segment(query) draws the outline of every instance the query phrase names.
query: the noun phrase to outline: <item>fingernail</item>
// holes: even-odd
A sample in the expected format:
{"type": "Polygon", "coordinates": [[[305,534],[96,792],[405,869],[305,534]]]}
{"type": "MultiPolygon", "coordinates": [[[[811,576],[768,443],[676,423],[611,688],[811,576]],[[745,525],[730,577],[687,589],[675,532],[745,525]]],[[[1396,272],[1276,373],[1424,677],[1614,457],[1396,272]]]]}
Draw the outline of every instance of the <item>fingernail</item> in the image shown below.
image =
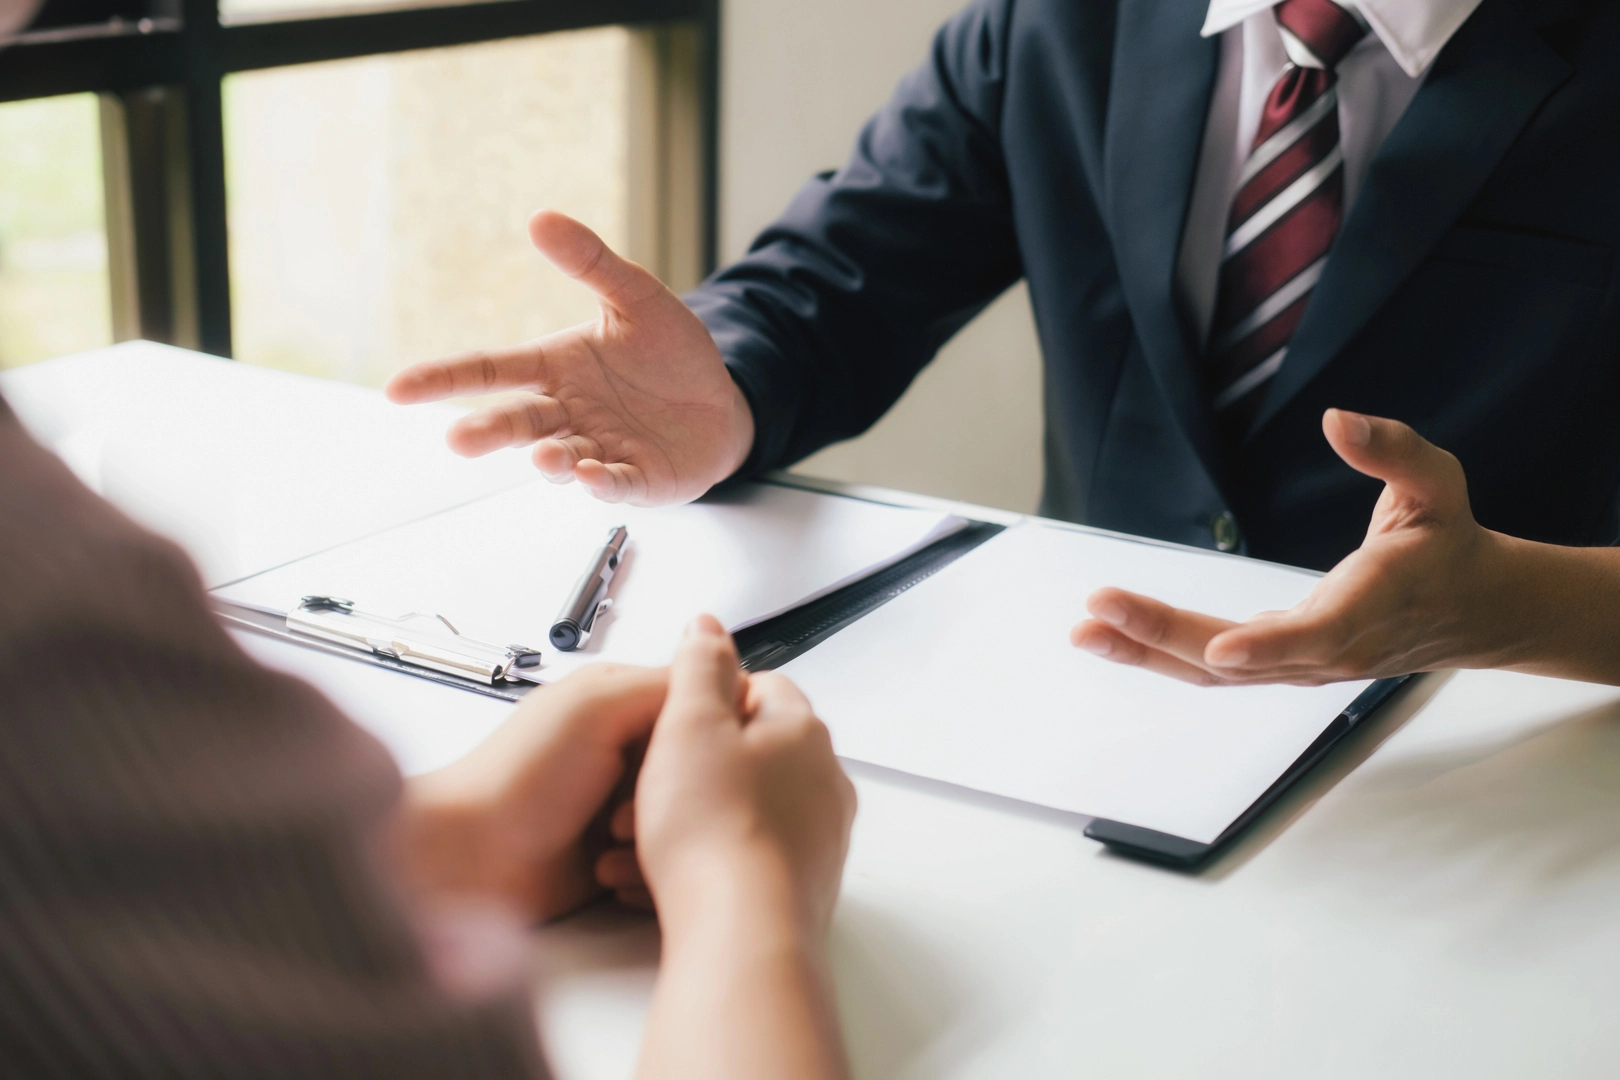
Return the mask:
{"type": "Polygon", "coordinates": [[[1091,609],[1091,613],[1096,619],[1115,627],[1122,627],[1126,624],[1128,616],[1124,607],[1115,601],[1106,601],[1091,609]]]}
{"type": "Polygon", "coordinates": [[[1107,636],[1086,636],[1079,643],[1081,648],[1098,656],[1105,657],[1113,652],[1113,643],[1107,636]]]}
{"type": "Polygon", "coordinates": [[[1370,444],[1372,434],[1370,424],[1366,418],[1357,414],[1341,411],[1344,421],[1344,430],[1347,440],[1356,446],[1366,446],[1370,444]]]}

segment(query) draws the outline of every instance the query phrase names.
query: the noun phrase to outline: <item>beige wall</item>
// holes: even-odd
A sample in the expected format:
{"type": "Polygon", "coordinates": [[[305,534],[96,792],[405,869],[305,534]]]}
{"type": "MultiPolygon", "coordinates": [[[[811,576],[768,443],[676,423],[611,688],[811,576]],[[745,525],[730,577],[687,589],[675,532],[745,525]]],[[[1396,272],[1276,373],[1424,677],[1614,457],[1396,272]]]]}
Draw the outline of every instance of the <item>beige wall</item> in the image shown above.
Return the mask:
{"type": "MultiPolygon", "coordinates": [[[[811,173],[841,164],[863,119],[885,100],[900,76],[924,58],[932,33],[964,0],[726,0],[724,7],[721,172],[721,257],[734,259],[811,173]]],[[[867,435],[821,452],[797,467],[814,475],[901,488],[1018,510],[1033,510],[1040,485],[1040,401],[1039,352],[1023,286],[1008,293],[954,340],[886,417],[867,435]]]]}

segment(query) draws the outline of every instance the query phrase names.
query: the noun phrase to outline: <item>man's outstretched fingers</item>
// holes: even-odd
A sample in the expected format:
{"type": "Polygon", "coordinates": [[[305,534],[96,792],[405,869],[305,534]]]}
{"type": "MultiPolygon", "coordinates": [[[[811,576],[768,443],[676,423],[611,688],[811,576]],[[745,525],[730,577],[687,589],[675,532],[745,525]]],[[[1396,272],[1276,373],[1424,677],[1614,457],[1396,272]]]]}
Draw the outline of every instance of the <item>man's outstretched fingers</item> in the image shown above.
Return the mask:
{"type": "Polygon", "coordinates": [[[458,396],[471,396],[502,390],[534,387],[543,381],[544,351],[535,341],[505,348],[469,351],[440,359],[413,364],[394,374],[385,385],[384,394],[395,404],[414,404],[458,396]]]}
{"type": "Polygon", "coordinates": [[[529,232],[532,243],[558,270],[583,284],[609,303],[621,308],[651,298],[664,291],[664,286],[653,274],[613,252],[600,237],[582,223],[555,211],[541,209],[532,216],[529,223],[529,232]]]}
{"type": "Polygon", "coordinates": [[[1455,456],[1425,440],[1409,426],[1398,421],[1329,408],[1323,416],[1323,430],[1331,446],[1348,465],[1365,474],[1384,481],[1404,493],[1440,508],[1450,509],[1467,507],[1467,488],[1463,470],[1455,456]]]}
{"type": "Polygon", "coordinates": [[[1287,611],[1257,617],[1213,637],[1204,652],[1203,661],[1215,670],[1250,675],[1263,671],[1283,673],[1305,670],[1327,670],[1340,662],[1350,635],[1344,620],[1337,612],[1314,612],[1306,616],[1287,611]]]}
{"type": "Polygon", "coordinates": [[[608,464],[595,459],[585,459],[578,462],[574,471],[575,478],[587,488],[597,500],[612,503],[629,503],[635,505],[649,505],[647,498],[648,490],[645,473],[637,466],[621,462],[608,464]]]}
{"type": "Polygon", "coordinates": [[[1115,588],[1104,588],[1093,592],[1087,601],[1087,607],[1094,619],[1111,627],[1124,637],[1195,664],[1199,662],[1210,638],[1234,625],[1229,621],[1194,612],[1177,609],[1154,599],[1115,588]]]}
{"type": "Polygon", "coordinates": [[[1089,620],[1076,626],[1071,632],[1071,642],[1077,647],[1120,665],[1142,667],[1158,674],[1201,686],[1216,685],[1223,681],[1220,677],[1197,665],[1137,642],[1109,626],[1096,620],[1089,620]]]}
{"type": "Polygon", "coordinates": [[[534,465],[548,479],[555,483],[565,483],[577,479],[576,467],[582,460],[599,457],[602,453],[600,444],[590,437],[578,435],[559,435],[546,438],[537,443],[531,455],[534,465]]]}
{"type": "Polygon", "coordinates": [[[448,444],[455,453],[468,457],[480,456],[502,448],[526,445],[548,437],[564,426],[567,421],[566,411],[560,403],[548,396],[529,394],[514,397],[475,411],[452,423],[447,435],[448,444]]]}

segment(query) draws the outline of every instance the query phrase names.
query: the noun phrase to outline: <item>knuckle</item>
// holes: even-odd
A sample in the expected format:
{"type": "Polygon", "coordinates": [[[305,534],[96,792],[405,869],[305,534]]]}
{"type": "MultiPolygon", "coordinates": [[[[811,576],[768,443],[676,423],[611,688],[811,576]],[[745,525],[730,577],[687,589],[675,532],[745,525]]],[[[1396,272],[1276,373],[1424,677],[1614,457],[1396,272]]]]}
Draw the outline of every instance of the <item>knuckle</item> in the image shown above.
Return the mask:
{"type": "Polygon", "coordinates": [[[554,428],[554,410],[549,405],[547,399],[540,397],[534,397],[524,402],[521,413],[526,429],[521,434],[530,439],[541,438],[554,428]]]}
{"type": "Polygon", "coordinates": [[[1145,663],[1149,655],[1148,647],[1139,642],[1119,634],[1112,636],[1113,651],[1109,654],[1108,659],[1121,664],[1140,666],[1145,663]]]}
{"type": "Polygon", "coordinates": [[[1389,433],[1391,437],[1392,448],[1401,454],[1410,455],[1420,450],[1422,441],[1413,428],[1403,422],[1397,421],[1390,421],[1389,433]]]}

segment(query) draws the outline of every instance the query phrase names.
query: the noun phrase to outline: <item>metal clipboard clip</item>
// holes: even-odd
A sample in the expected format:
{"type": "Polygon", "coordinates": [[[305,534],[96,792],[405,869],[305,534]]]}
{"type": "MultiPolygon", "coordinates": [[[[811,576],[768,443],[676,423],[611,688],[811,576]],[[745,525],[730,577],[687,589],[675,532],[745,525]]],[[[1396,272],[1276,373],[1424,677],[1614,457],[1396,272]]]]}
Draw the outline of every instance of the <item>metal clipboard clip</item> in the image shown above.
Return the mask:
{"type": "Polygon", "coordinates": [[[285,616],[288,631],[369,652],[442,673],[490,684],[539,681],[541,652],[521,645],[500,646],[464,635],[444,616],[414,612],[394,618],[371,615],[357,610],[354,602],[336,597],[314,595],[303,597],[296,608],[285,616]]]}

